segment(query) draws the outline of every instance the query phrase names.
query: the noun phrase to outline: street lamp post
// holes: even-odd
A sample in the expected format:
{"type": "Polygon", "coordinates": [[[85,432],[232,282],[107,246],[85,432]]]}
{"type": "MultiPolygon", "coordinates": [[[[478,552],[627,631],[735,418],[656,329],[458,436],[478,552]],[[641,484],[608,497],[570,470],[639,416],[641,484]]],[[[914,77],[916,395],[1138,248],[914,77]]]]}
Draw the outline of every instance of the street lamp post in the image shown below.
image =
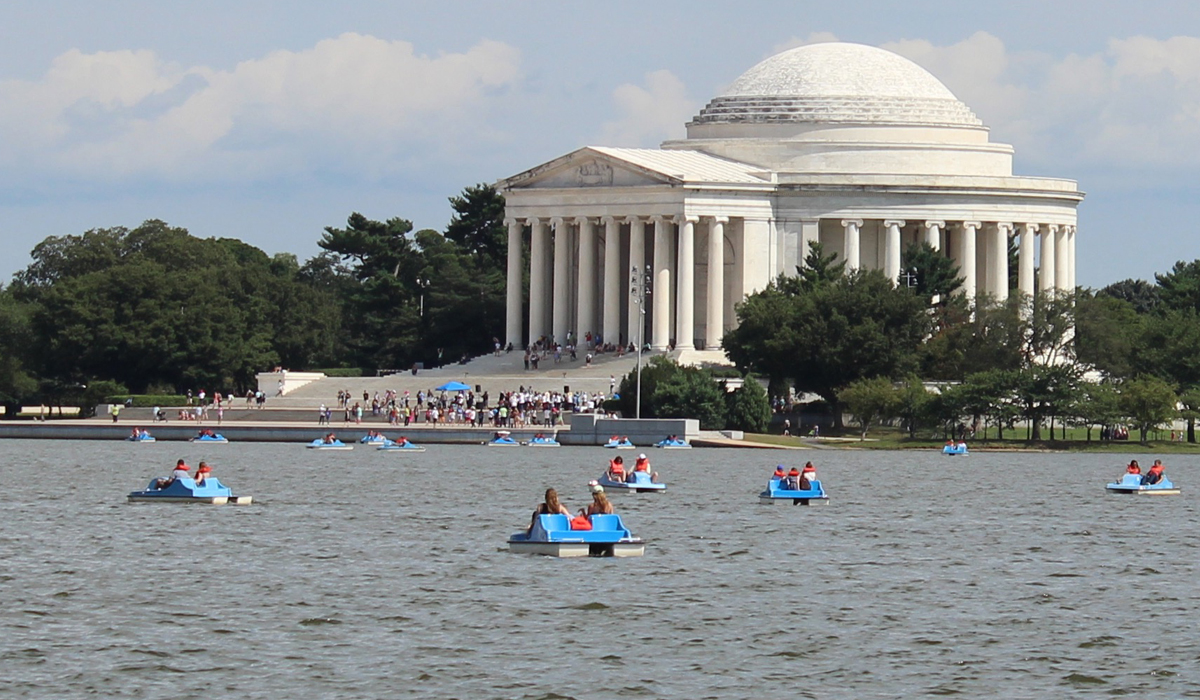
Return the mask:
{"type": "Polygon", "coordinates": [[[640,419],[641,397],[642,354],[644,343],[644,332],[646,312],[646,297],[651,295],[651,268],[648,264],[643,272],[635,266],[631,268],[630,288],[633,301],[638,307],[639,319],[637,345],[636,408],[635,418],[640,419]]]}
{"type": "Polygon", "coordinates": [[[419,315],[423,320],[424,298],[425,289],[430,286],[431,282],[428,278],[418,278],[416,282],[421,291],[419,294],[419,315]]]}

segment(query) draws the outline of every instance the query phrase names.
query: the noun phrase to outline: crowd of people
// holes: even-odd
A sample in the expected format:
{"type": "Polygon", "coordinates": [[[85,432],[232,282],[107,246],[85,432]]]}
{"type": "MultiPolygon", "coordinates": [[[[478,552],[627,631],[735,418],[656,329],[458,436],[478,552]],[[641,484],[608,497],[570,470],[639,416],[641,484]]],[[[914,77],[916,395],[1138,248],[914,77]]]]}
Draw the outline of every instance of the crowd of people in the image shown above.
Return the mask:
{"type": "MultiPolygon", "coordinates": [[[[539,391],[522,386],[515,391],[502,392],[493,400],[489,392],[420,390],[414,395],[406,391],[363,392],[361,402],[347,390],[338,390],[337,406],[343,411],[344,425],[361,423],[368,409],[373,417],[386,417],[389,425],[406,427],[419,424],[434,426],[449,425],[503,428],[522,428],[530,426],[556,426],[565,424],[564,415],[572,413],[604,413],[603,403],[609,396],[602,392],[577,391],[569,393],[554,391],[539,391]]],[[[318,425],[331,424],[332,408],[322,403],[318,410],[318,425]]]]}

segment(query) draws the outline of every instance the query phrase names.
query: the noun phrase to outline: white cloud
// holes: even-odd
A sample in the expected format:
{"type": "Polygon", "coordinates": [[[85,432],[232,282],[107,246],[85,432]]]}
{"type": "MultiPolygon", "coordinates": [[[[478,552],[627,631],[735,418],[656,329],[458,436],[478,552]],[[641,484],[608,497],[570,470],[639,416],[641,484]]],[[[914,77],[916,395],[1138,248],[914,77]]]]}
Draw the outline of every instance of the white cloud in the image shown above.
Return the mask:
{"type": "Polygon", "coordinates": [[[343,151],[366,160],[365,167],[384,167],[387,156],[409,149],[428,149],[438,141],[468,140],[485,127],[488,97],[513,86],[519,78],[519,52],[509,45],[485,40],[465,52],[427,56],[416,54],[411,43],[346,33],[301,51],[277,51],[221,71],[203,66],[184,68],[161,61],[150,51],[125,51],[84,54],[74,49],[58,57],[41,81],[0,81],[0,130],[20,136],[0,146],[0,167],[37,163],[82,175],[165,176],[182,179],[212,175],[248,177],[282,167],[312,169],[312,160],[343,151]]]}
{"type": "Polygon", "coordinates": [[[1010,52],[1000,39],[983,31],[950,46],[938,46],[924,40],[905,40],[882,46],[916,61],[940,79],[992,128],[993,139],[1016,145],[1018,161],[1057,169],[1082,166],[1195,167],[1194,153],[1200,152],[1200,38],[1181,36],[1163,40],[1146,37],[1110,40],[1107,50],[1092,54],[1055,57],[1039,52],[1010,52]]]}
{"type": "Polygon", "coordinates": [[[681,80],[668,70],[659,70],[646,74],[644,87],[628,83],[618,86],[612,94],[620,117],[603,125],[601,139],[604,144],[618,146],[655,146],[664,139],[684,137],[683,125],[693,116],[697,109],[696,103],[687,97],[686,89],[681,80]]]}

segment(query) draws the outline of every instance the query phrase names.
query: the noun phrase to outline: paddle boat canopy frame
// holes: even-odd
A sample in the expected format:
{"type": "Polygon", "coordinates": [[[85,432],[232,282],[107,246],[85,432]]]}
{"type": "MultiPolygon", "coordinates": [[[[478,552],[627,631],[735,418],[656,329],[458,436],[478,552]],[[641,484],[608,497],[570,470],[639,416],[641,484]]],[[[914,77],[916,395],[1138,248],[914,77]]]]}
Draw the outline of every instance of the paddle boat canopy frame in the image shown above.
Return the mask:
{"type": "Polygon", "coordinates": [[[810,490],[790,490],[782,487],[783,483],[779,478],[770,478],[767,489],[760,493],[759,503],[768,505],[790,502],[794,505],[824,505],[828,503],[829,498],[820,481],[815,479],[810,481],[810,490]]]}
{"type": "Polygon", "coordinates": [[[1136,474],[1125,474],[1120,482],[1107,483],[1106,489],[1109,493],[1118,494],[1141,495],[1177,495],[1181,494],[1181,488],[1176,486],[1164,475],[1157,484],[1142,484],[1142,475],[1136,474]]]}
{"type": "Polygon", "coordinates": [[[508,541],[510,551],[514,553],[562,557],[634,557],[644,555],[645,542],[642,538],[633,536],[618,515],[590,515],[592,530],[570,530],[570,519],[565,515],[538,515],[529,532],[514,533],[508,541]]]}
{"type": "Polygon", "coordinates": [[[215,477],[208,477],[200,486],[191,478],[181,478],[175,480],[165,488],[157,488],[158,479],[152,479],[145,490],[132,492],[128,496],[129,502],[142,503],[172,503],[233,504],[244,505],[252,503],[252,496],[234,496],[230,488],[226,487],[215,477]]]}

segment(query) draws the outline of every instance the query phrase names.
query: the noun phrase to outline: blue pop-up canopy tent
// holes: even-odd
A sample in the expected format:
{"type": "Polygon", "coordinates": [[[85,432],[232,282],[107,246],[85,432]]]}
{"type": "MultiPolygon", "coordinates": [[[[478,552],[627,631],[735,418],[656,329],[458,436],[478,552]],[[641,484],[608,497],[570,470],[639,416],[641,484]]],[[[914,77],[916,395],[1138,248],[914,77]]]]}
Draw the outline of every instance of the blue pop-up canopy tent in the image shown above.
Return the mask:
{"type": "Polygon", "coordinates": [[[435,388],[437,391],[465,391],[470,390],[470,386],[461,382],[455,381],[451,381],[435,388]]]}

